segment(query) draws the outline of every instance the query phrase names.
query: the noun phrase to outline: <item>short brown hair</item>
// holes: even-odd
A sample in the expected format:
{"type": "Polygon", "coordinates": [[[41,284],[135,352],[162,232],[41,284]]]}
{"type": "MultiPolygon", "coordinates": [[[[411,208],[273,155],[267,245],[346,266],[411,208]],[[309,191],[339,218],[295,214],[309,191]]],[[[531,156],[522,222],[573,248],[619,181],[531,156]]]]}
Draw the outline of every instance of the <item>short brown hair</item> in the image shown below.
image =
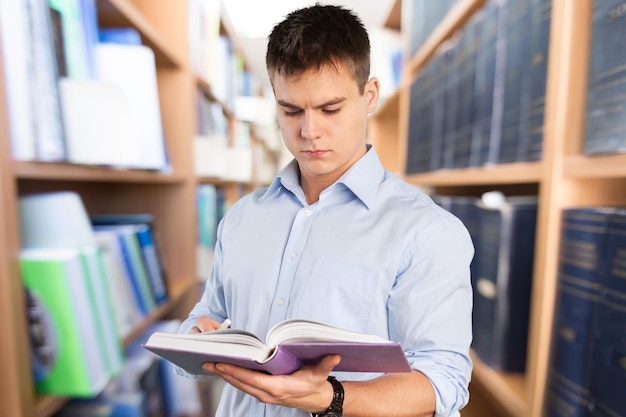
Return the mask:
{"type": "Polygon", "coordinates": [[[338,6],[316,5],[293,11],[281,22],[276,25],[270,34],[266,56],[266,66],[272,83],[275,74],[290,76],[300,74],[310,69],[320,70],[327,65],[335,69],[344,64],[350,70],[362,94],[369,77],[370,67],[370,44],[368,34],[360,19],[349,10],[338,6]]]}

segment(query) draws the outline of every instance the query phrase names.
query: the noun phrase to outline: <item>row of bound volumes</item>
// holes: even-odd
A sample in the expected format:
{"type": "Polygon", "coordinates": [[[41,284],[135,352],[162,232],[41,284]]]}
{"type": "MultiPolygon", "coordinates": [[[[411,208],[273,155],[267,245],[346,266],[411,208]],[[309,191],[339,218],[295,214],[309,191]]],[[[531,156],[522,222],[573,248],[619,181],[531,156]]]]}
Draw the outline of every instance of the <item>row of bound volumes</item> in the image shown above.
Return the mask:
{"type": "Polygon", "coordinates": [[[37,393],[75,397],[89,397],[101,391],[109,380],[121,370],[124,359],[121,351],[122,341],[160,304],[167,300],[165,270],[155,237],[151,215],[124,215],[88,217],[79,195],[72,192],[55,192],[21,196],[19,202],[21,242],[20,265],[22,280],[27,295],[29,328],[32,348],[32,364],[37,393]]]}
{"type": "MultiPolygon", "coordinates": [[[[551,0],[491,0],[474,16],[463,29],[440,47],[410,85],[409,130],[406,172],[410,174],[445,169],[459,169],[506,163],[538,161],[542,159],[543,147],[547,73],[552,7],[551,0]]],[[[592,22],[580,22],[591,26],[591,36],[586,101],[585,133],[583,151],[588,155],[626,152],[626,50],[622,41],[626,33],[626,14],[621,0],[594,1],[592,22]]]]}
{"type": "Polygon", "coordinates": [[[626,417],[626,398],[624,390],[626,386],[626,208],[608,207],[567,208],[563,214],[552,346],[549,369],[546,408],[546,416],[551,417],[626,417]]]}
{"type": "Polygon", "coordinates": [[[142,348],[141,344],[145,342],[150,334],[156,331],[167,332],[176,332],[180,322],[176,320],[158,322],[152,325],[125,350],[126,363],[119,374],[109,382],[102,392],[92,398],[72,399],[57,412],[53,417],[188,417],[200,415],[202,407],[198,386],[195,381],[176,374],[173,365],[142,348]]]}
{"type": "Polygon", "coordinates": [[[505,196],[498,191],[486,193],[481,197],[436,195],[434,199],[441,206],[457,216],[466,226],[473,240],[475,248],[475,255],[471,265],[471,276],[474,296],[472,349],[481,360],[493,369],[504,372],[525,372],[533,269],[537,207],[537,198],[533,196],[505,196]]]}
{"type": "Polygon", "coordinates": [[[409,131],[406,171],[410,174],[445,169],[457,169],[504,163],[541,160],[542,148],[549,36],[551,21],[551,0],[491,0],[477,12],[462,30],[438,48],[434,56],[419,73],[410,86],[409,131]]]}
{"type": "MultiPolygon", "coordinates": [[[[170,169],[161,120],[154,51],[142,44],[138,32],[133,36],[108,36],[109,30],[98,27],[97,0],[0,0],[0,36],[7,97],[7,106],[12,155],[15,160],[32,160],[166,171],[170,169]]],[[[114,29],[119,34],[122,28],[114,29]]],[[[127,27],[126,32],[134,31],[127,27]]]]}

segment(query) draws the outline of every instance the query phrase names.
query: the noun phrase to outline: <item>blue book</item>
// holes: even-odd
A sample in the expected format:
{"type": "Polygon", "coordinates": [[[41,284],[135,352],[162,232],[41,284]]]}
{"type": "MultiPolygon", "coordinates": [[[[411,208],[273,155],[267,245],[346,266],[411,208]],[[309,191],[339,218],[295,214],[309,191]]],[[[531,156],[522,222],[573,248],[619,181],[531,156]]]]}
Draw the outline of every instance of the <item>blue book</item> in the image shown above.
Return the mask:
{"type": "Polygon", "coordinates": [[[498,153],[498,163],[507,163],[516,162],[522,160],[518,154],[519,144],[524,132],[523,126],[526,122],[527,110],[526,94],[529,90],[528,82],[529,66],[529,5],[527,0],[508,0],[506,7],[506,57],[502,115],[502,121],[499,127],[501,131],[498,153]]]}
{"type": "Polygon", "coordinates": [[[108,43],[115,43],[131,45],[142,45],[141,37],[139,33],[136,29],[132,28],[103,28],[98,31],[99,42],[108,43]]]}
{"type": "Polygon", "coordinates": [[[596,332],[590,367],[592,371],[592,389],[594,400],[594,407],[593,416],[601,417],[620,416],[626,416],[626,397],[625,393],[626,381],[626,210],[616,209],[610,216],[606,247],[606,265],[603,282],[604,289],[603,298],[598,306],[597,321],[595,326],[596,332]]]}
{"type": "Polygon", "coordinates": [[[406,168],[407,174],[426,172],[430,170],[430,160],[429,162],[431,141],[428,132],[431,122],[427,114],[428,110],[432,107],[428,101],[429,91],[432,83],[427,74],[429,70],[425,69],[418,74],[412,82],[410,87],[409,110],[408,137],[406,160],[406,168]]]}
{"type": "Polygon", "coordinates": [[[459,70],[458,79],[458,99],[459,103],[456,120],[456,139],[453,147],[452,158],[452,167],[456,169],[469,168],[471,159],[474,113],[475,72],[476,66],[477,38],[479,21],[477,17],[473,17],[471,21],[464,27],[458,46],[459,52],[457,57],[459,70]]]}
{"type": "Polygon", "coordinates": [[[593,10],[590,52],[586,120],[586,133],[584,147],[586,154],[600,154],[620,152],[626,152],[626,108],[624,98],[626,94],[626,48],[623,41],[626,37],[626,13],[623,12],[624,4],[622,0],[605,0],[594,2],[593,10]]]}
{"type": "Polygon", "coordinates": [[[542,160],[545,111],[545,103],[547,72],[548,53],[551,22],[552,0],[530,0],[530,35],[529,46],[530,50],[529,91],[529,102],[526,132],[520,144],[520,154],[523,160],[530,161],[537,161],[542,160]]]}
{"type": "Polygon", "coordinates": [[[433,87],[432,102],[432,119],[427,122],[432,124],[431,133],[431,149],[429,170],[432,171],[442,168],[443,164],[443,141],[445,129],[446,115],[446,81],[448,68],[450,64],[449,54],[443,51],[438,53],[431,59],[430,64],[432,67],[433,87]]]}
{"type": "Polygon", "coordinates": [[[439,140],[443,142],[442,148],[441,161],[441,168],[448,169],[453,167],[454,148],[458,134],[457,129],[457,115],[460,109],[459,96],[459,80],[461,55],[458,40],[455,40],[450,48],[444,53],[448,62],[445,83],[445,117],[443,135],[439,140]]]}
{"type": "Polygon", "coordinates": [[[476,77],[474,83],[475,87],[474,127],[472,138],[472,145],[469,166],[482,166],[489,161],[492,126],[492,119],[494,107],[494,94],[499,91],[495,89],[496,69],[496,56],[498,37],[500,13],[500,5],[494,0],[490,0],[484,7],[481,14],[477,37],[476,77]]]}
{"type": "Polygon", "coordinates": [[[484,196],[478,208],[477,240],[476,245],[478,255],[475,259],[476,285],[474,304],[474,336],[472,347],[480,359],[493,369],[504,372],[523,372],[525,367],[534,257],[537,204],[537,197],[508,197],[499,202],[490,202],[484,196]]]}
{"type": "Polygon", "coordinates": [[[150,225],[146,224],[137,224],[135,226],[138,240],[146,267],[146,271],[149,279],[151,290],[157,304],[165,302],[168,298],[166,282],[161,260],[155,243],[150,225]]]}
{"type": "Polygon", "coordinates": [[[609,221],[612,210],[603,208],[564,209],[563,214],[557,288],[552,346],[548,375],[547,408],[547,417],[562,416],[564,407],[572,411],[566,415],[577,417],[589,417],[593,404],[590,360],[592,352],[597,309],[602,299],[602,278],[605,268],[606,239],[609,221]]]}

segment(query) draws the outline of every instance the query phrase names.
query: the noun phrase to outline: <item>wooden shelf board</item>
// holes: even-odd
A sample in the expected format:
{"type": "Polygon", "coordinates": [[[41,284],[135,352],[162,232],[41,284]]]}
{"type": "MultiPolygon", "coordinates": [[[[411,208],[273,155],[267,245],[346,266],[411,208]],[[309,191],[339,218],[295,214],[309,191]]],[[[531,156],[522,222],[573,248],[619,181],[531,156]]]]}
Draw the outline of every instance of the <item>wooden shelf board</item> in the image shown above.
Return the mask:
{"type": "Polygon", "coordinates": [[[518,163],[495,165],[486,167],[451,170],[441,170],[419,174],[409,174],[404,177],[410,183],[418,185],[441,186],[471,185],[510,184],[537,183],[541,181],[543,168],[542,162],[530,162],[528,163],[518,163]]]}
{"type": "Polygon", "coordinates": [[[178,174],[165,174],[153,171],[118,169],[83,165],[60,163],[32,162],[28,161],[14,161],[14,171],[17,179],[49,180],[61,180],[95,182],[123,182],[175,184],[185,182],[185,176],[178,174]]]}
{"type": "Polygon", "coordinates": [[[612,154],[608,155],[589,156],[581,155],[570,156],[565,159],[564,169],[566,178],[626,178],[626,154],[612,154]]]}
{"type": "Polygon", "coordinates": [[[129,0],[97,0],[98,16],[100,26],[105,28],[116,27],[134,27],[140,34],[142,39],[142,43],[152,49],[155,55],[155,61],[158,66],[177,68],[184,68],[183,60],[174,48],[170,47],[167,43],[154,27],[145,18],[129,0]]]}
{"type": "Polygon", "coordinates": [[[249,182],[243,182],[230,180],[226,180],[221,178],[215,177],[208,177],[202,176],[204,177],[198,177],[198,183],[203,184],[212,184],[218,187],[244,186],[245,187],[256,186],[256,184],[249,182]]]}
{"type": "Polygon", "coordinates": [[[61,408],[66,404],[69,399],[70,398],[62,397],[44,396],[40,396],[36,398],[35,413],[37,417],[49,417],[53,415],[61,408]]]}
{"type": "Polygon", "coordinates": [[[409,62],[408,64],[409,76],[411,80],[416,73],[428,60],[442,43],[449,38],[458,30],[463,27],[465,23],[485,2],[485,0],[458,0],[455,4],[443,19],[437,26],[409,62]]]}
{"type": "Polygon", "coordinates": [[[514,417],[526,417],[527,405],[525,401],[525,378],[523,374],[509,373],[500,373],[487,366],[472,350],[471,355],[474,364],[472,382],[481,386],[490,396],[497,405],[506,411],[507,415],[514,417]]]}

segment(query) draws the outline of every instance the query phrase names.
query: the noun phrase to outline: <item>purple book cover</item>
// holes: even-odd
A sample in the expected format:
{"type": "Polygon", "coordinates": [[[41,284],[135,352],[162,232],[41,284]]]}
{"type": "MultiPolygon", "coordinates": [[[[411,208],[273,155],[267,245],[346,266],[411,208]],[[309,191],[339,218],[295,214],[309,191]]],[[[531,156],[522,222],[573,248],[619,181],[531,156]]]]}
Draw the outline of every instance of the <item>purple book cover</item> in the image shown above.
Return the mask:
{"type": "Polygon", "coordinates": [[[206,362],[217,362],[228,363],[254,370],[263,371],[275,375],[292,373],[304,365],[315,363],[324,356],[337,353],[343,357],[341,361],[333,371],[360,372],[410,372],[411,369],[399,343],[392,342],[386,343],[320,342],[318,343],[287,343],[280,345],[271,357],[262,364],[250,358],[234,357],[174,349],[167,349],[144,345],[147,349],[191,373],[200,375],[207,374],[201,367],[206,362]]]}

